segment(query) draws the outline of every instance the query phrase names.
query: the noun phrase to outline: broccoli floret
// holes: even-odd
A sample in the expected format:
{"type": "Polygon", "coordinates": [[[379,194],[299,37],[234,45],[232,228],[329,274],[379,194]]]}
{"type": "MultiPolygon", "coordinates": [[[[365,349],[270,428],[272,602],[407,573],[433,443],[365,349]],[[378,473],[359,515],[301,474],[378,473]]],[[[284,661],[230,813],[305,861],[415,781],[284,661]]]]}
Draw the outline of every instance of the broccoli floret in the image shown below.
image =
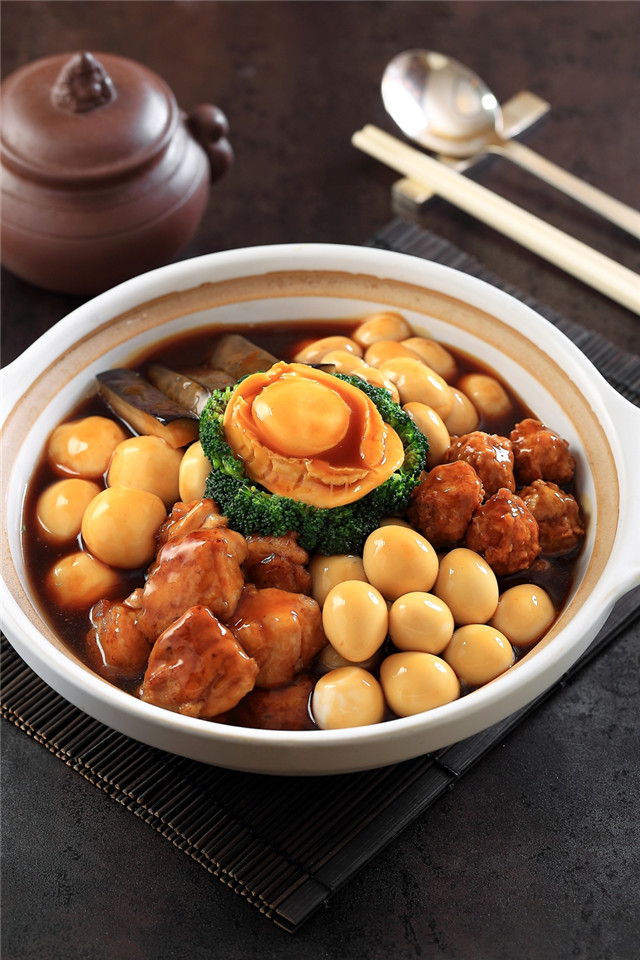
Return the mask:
{"type": "Polygon", "coordinates": [[[385,389],[373,386],[357,377],[335,374],[342,380],[361,390],[371,399],[385,422],[395,429],[403,444],[405,456],[402,466],[377,488],[353,503],[332,508],[318,508],[306,503],[271,493],[246,477],[242,461],[234,455],[225,438],[223,427],[224,414],[234,387],[213,391],[200,418],[200,442],[213,468],[207,480],[205,494],[216,502],[232,528],[245,535],[256,533],[263,535],[278,536],[293,530],[298,531],[298,542],[306,550],[316,550],[325,554],[360,553],[367,537],[378,525],[383,516],[404,511],[425,464],[429,443],[407,414],[392,399],[385,389]]]}

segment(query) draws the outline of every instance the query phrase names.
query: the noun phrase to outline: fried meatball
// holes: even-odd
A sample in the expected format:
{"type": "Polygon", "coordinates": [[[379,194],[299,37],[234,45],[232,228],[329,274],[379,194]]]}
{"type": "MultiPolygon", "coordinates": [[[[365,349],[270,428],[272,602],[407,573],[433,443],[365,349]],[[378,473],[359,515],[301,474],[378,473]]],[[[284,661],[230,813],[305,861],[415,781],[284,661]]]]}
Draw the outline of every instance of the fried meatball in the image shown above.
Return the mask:
{"type": "Polygon", "coordinates": [[[247,538],[248,553],[244,565],[245,579],[259,588],[274,587],[296,593],[310,594],[312,585],[311,576],[305,565],[309,563],[309,553],[297,544],[297,533],[293,532],[281,537],[252,535],[247,538]]]}
{"type": "Polygon", "coordinates": [[[529,484],[538,478],[561,485],[569,484],[573,479],[575,468],[575,461],[569,450],[569,443],[537,420],[528,418],[515,425],[510,435],[515,459],[515,468],[519,484],[524,485],[529,484]]]}
{"type": "Polygon", "coordinates": [[[514,458],[511,442],[508,438],[480,431],[474,431],[453,440],[445,456],[445,461],[449,463],[462,460],[467,462],[474,468],[482,483],[485,497],[490,497],[500,489],[504,488],[512,492],[516,490],[513,470],[514,458]]]}
{"type": "Polygon", "coordinates": [[[258,671],[258,664],[247,655],[231,632],[205,606],[193,606],[159,636],[153,647],[140,691],[140,698],[147,702],[192,717],[211,718],[230,710],[253,688],[258,671]]]}
{"type": "Polygon", "coordinates": [[[508,489],[500,489],[489,499],[477,508],[467,530],[465,541],[467,547],[483,556],[496,575],[504,575],[527,569],[541,552],[539,541],[537,522],[523,501],[508,489]]]}
{"type": "Polygon", "coordinates": [[[160,550],[142,592],[138,621],[143,631],[149,638],[154,639],[189,608],[198,605],[205,605],[217,616],[223,619],[234,614],[244,583],[241,564],[245,561],[247,550],[245,538],[224,526],[211,529],[200,529],[187,534],[183,537],[168,540],[160,550]]]}
{"type": "Polygon", "coordinates": [[[231,714],[230,721],[242,726],[276,730],[300,730],[311,729],[313,725],[309,710],[309,700],[315,684],[315,678],[308,674],[300,674],[288,685],[271,689],[262,689],[256,688],[246,695],[231,714]]]}
{"type": "Polygon", "coordinates": [[[321,610],[316,601],[306,595],[293,593],[275,588],[259,589],[248,583],[244,589],[235,614],[227,623],[243,648],[257,661],[260,669],[255,686],[266,688],[281,686],[291,682],[296,674],[308,668],[314,656],[327,642],[323,629],[321,610]]]}
{"type": "Polygon", "coordinates": [[[557,555],[569,553],[581,543],[585,533],[585,528],[578,503],[572,495],[563,491],[557,484],[536,479],[532,484],[519,490],[518,493],[538,523],[540,547],[543,553],[557,555]]]}
{"type": "Polygon", "coordinates": [[[474,468],[467,461],[461,460],[437,466],[424,475],[412,494],[407,514],[410,522],[436,549],[452,547],[463,540],[467,527],[476,508],[483,501],[484,493],[482,484],[474,468]]]}
{"type": "Polygon", "coordinates": [[[142,631],[137,622],[137,611],[126,603],[118,603],[103,599],[94,605],[91,611],[92,628],[86,636],[86,648],[89,661],[96,671],[108,676],[112,670],[122,676],[136,676],[143,672],[147,664],[152,644],[142,631]]]}

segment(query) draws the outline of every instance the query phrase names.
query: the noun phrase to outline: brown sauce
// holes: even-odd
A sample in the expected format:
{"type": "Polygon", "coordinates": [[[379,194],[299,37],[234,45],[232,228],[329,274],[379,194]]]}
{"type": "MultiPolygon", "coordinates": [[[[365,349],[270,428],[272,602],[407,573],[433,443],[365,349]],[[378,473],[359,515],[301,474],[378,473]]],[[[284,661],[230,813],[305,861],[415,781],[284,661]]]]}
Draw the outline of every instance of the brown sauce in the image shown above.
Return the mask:
{"type": "MultiPolygon", "coordinates": [[[[89,607],[72,611],[59,607],[45,589],[45,576],[55,562],[70,551],[69,544],[52,545],[39,536],[35,505],[43,490],[61,477],[48,464],[45,449],[36,464],[26,493],[23,520],[23,550],[29,581],[41,612],[51,627],[78,658],[86,662],[85,638],[90,626],[89,607]]],[[[238,332],[280,359],[291,360],[302,347],[322,337],[343,334],[349,336],[361,321],[305,323],[303,336],[296,322],[285,322],[269,326],[227,327],[189,333],[163,341],[127,365],[143,373],[150,362],[162,362],[174,369],[200,365],[211,354],[216,335],[238,332]]],[[[570,554],[559,557],[540,556],[528,570],[498,578],[500,592],[519,583],[535,583],[546,590],[558,611],[564,606],[572,584],[579,549],[570,554]]],[[[524,418],[536,416],[501,377],[499,373],[458,350],[443,343],[457,362],[457,375],[449,381],[453,387],[464,374],[483,373],[496,377],[506,390],[512,405],[507,416],[488,421],[480,420],[476,429],[507,437],[514,425],[524,418]]],[[[119,571],[120,580],[109,599],[123,599],[144,582],[145,567],[135,570],[119,571]]],[[[92,415],[113,416],[97,393],[78,404],[65,419],[69,421],[92,415]]],[[[122,678],[105,669],[104,677],[130,694],[135,692],[142,678],[122,678]]],[[[518,660],[527,651],[514,650],[518,660]]],[[[78,549],[82,545],[78,536],[78,549]]],[[[384,649],[391,643],[387,640],[384,649]]]]}

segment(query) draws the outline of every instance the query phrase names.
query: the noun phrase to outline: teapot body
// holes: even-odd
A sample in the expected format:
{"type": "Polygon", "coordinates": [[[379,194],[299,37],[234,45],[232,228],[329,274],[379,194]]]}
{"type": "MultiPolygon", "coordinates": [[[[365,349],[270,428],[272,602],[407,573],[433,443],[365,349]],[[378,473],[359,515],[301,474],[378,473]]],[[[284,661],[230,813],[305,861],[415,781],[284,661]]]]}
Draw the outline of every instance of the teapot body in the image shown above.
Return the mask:
{"type": "Polygon", "coordinates": [[[2,212],[1,237],[3,265],[24,280],[53,291],[91,296],[131,277],[172,261],[188,243],[198,227],[208,202],[210,174],[208,159],[204,151],[181,124],[162,157],[149,168],[121,181],[75,185],[35,182],[2,165],[2,212]]]}
{"type": "Polygon", "coordinates": [[[193,237],[207,206],[212,175],[222,176],[230,161],[226,119],[214,106],[197,109],[215,113],[217,143],[204,142],[197,122],[182,114],[165,82],[142,66],[118,57],[102,54],[100,62],[86,56],[113,75],[117,94],[114,104],[103,102],[73,116],[51,103],[47,84],[68,61],[66,54],[27,66],[25,79],[14,73],[5,92],[10,110],[4,114],[0,163],[2,203],[1,240],[2,264],[24,280],[53,291],[90,296],[124,280],[173,260],[193,237]],[[41,153],[31,141],[30,136],[44,140],[41,153]],[[56,139],[57,129],[62,129],[64,140],[56,139]],[[47,82],[38,82],[44,70],[47,82]],[[36,99],[31,118],[28,109],[36,99]]]}

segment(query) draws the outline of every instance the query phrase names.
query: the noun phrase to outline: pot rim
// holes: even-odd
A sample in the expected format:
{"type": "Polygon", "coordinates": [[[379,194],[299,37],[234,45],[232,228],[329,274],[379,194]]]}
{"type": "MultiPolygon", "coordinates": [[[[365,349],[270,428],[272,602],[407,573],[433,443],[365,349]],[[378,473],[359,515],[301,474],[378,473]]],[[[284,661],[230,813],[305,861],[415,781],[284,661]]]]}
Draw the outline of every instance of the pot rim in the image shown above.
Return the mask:
{"type": "MultiPolygon", "coordinates": [[[[257,285],[274,277],[277,290],[285,274],[304,273],[302,287],[311,283],[307,273],[353,277],[356,285],[366,279],[383,287],[386,282],[433,291],[449,301],[454,315],[459,303],[472,305],[473,311],[493,315],[520,340],[523,336],[533,350],[560,353],[564,377],[569,378],[601,428],[601,447],[609,447],[613,471],[621,482],[605,562],[607,573],[590,583],[589,598],[567,616],[565,610],[552,637],[503,676],[455,702],[428,712],[372,727],[333,731],[272,731],[229,727],[204,720],[180,716],[139,701],[114,687],[45,641],[3,580],[3,612],[7,634],[21,654],[51,684],[67,669],[63,694],[89,712],[109,715],[108,724],[117,728],[121,711],[140,727],[136,737],[151,742],[157,732],[175,736],[177,751],[203,759],[213,743],[225,744],[225,765],[234,766],[229,750],[264,752],[255,762],[266,772],[319,773],[381,765],[379,761],[348,759],[347,754],[383,739],[389,749],[399,750],[412,737],[412,753],[396,757],[403,760],[433,747],[415,750],[425,732],[430,744],[450,735],[453,743],[470,733],[479,714],[496,722],[547,689],[550,670],[558,678],[586,647],[618,598],[640,580],[640,555],[625,532],[640,520],[640,499],[632,484],[633,470],[640,469],[640,460],[624,446],[621,434],[640,425],[640,412],[611,388],[575,344],[528,307],[487,283],[445,266],[394,252],[337,244],[285,244],[216,253],[172,265],[132,279],[82,305],[53,327],[6,369],[7,402],[3,411],[8,421],[28,390],[59,357],[64,357],[78,345],[106,335],[119,317],[125,326],[152,304],[162,311],[164,302],[174,300],[174,311],[190,306],[189,295],[209,282],[237,284],[238,279],[259,277],[257,285]],[[291,753],[282,770],[276,769],[278,753],[291,753]],[[517,330],[520,324],[533,324],[533,333],[517,330]],[[522,701],[523,670],[526,674],[527,695],[522,701]],[[316,760],[304,762],[304,752],[310,749],[316,760]],[[294,757],[299,769],[290,769],[294,757]]],[[[240,769],[250,769],[246,760],[240,760],[240,769]]]]}

